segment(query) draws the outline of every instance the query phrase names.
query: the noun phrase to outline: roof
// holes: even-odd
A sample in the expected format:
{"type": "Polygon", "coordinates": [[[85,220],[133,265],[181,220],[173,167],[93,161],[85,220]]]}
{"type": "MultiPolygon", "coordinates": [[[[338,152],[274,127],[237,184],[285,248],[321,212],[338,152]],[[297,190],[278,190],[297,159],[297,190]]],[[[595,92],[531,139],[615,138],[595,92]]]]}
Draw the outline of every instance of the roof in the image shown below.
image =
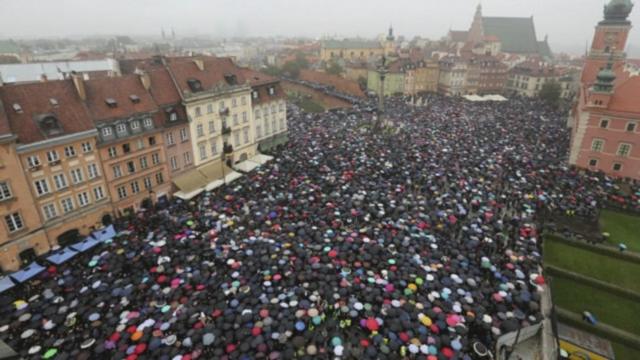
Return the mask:
{"type": "Polygon", "coordinates": [[[74,61],[42,62],[38,63],[14,64],[4,64],[0,65],[0,72],[5,83],[37,82],[41,80],[42,75],[46,75],[47,79],[52,80],[60,80],[64,79],[64,74],[68,74],[74,71],[81,73],[86,72],[109,71],[119,73],[119,69],[118,62],[112,59],[104,59],[102,60],[74,61]]]}
{"type": "Polygon", "coordinates": [[[4,105],[10,128],[18,137],[18,142],[25,144],[74,133],[91,130],[95,127],[71,80],[63,80],[29,84],[13,85],[0,87],[0,97],[4,105]],[[55,116],[63,131],[55,136],[49,136],[43,132],[37,122],[38,118],[46,114],[51,114],[55,116]],[[13,109],[13,104],[19,104],[22,110],[21,114],[13,109]],[[55,106],[51,103],[50,98],[55,98],[59,104],[55,106]]]}
{"type": "Polygon", "coordinates": [[[11,40],[0,40],[0,54],[18,54],[22,51],[20,47],[15,41],[11,40]]]}
{"type": "Polygon", "coordinates": [[[203,90],[211,89],[220,84],[226,84],[224,77],[226,73],[236,75],[237,83],[242,85],[245,81],[244,75],[238,66],[236,66],[230,58],[222,58],[207,56],[206,57],[190,58],[167,58],[167,65],[175,78],[178,88],[183,94],[191,92],[188,84],[188,80],[193,79],[199,80],[203,90]],[[202,60],[204,67],[203,71],[199,69],[195,62],[197,59],[202,60]]]}
{"type": "Polygon", "coordinates": [[[365,95],[357,82],[343,78],[339,76],[329,74],[312,70],[302,69],[299,75],[299,79],[302,80],[332,86],[338,91],[344,93],[359,97],[364,97],[365,95]]]}
{"type": "Polygon", "coordinates": [[[618,111],[622,112],[633,113],[640,115],[640,102],[637,101],[637,97],[640,92],[640,76],[634,76],[619,85],[614,91],[614,93],[609,103],[608,110],[618,111]]]}
{"type": "Polygon", "coordinates": [[[364,49],[381,48],[380,42],[366,40],[356,39],[346,39],[344,40],[326,40],[322,42],[322,47],[330,49],[364,49]]]}
{"type": "Polygon", "coordinates": [[[543,41],[539,41],[538,44],[538,52],[541,56],[546,57],[552,57],[552,53],[549,45],[547,41],[545,40],[543,41]]]}
{"type": "Polygon", "coordinates": [[[449,30],[449,35],[452,41],[455,42],[464,42],[467,40],[468,36],[468,31],[449,30]]]}
{"type": "Polygon", "coordinates": [[[158,109],[150,94],[145,89],[142,84],[138,75],[124,75],[126,76],[85,81],[85,86],[87,97],[86,103],[90,113],[96,122],[100,122],[118,119],[133,116],[137,114],[151,112],[158,109]],[[105,100],[109,98],[113,99],[117,102],[117,107],[109,107],[105,100]],[[139,98],[139,102],[135,103],[128,97],[136,94],[139,98]]]}
{"type": "Polygon", "coordinates": [[[275,77],[253,70],[249,68],[239,68],[240,71],[245,79],[250,83],[252,87],[254,86],[271,83],[279,82],[279,79],[275,77]]]}
{"type": "Polygon", "coordinates": [[[11,130],[8,119],[5,112],[5,108],[3,103],[1,99],[0,100],[0,136],[10,134],[11,130]]]}
{"type": "Polygon", "coordinates": [[[539,53],[538,44],[535,32],[534,22],[532,17],[525,18],[509,17],[483,17],[483,24],[484,34],[496,36],[500,39],[502,46],[501,48],[503,52],[514,53],[539,53]]]}
{"type": "Polygon", "coordinates": [[[172,105],[181,102],[181,97],[167,69],[163,67],[159,67],[146,72],[149,76],[151,85],[150,88],[150,93],[157,104],[161,106],[172,105]]]}

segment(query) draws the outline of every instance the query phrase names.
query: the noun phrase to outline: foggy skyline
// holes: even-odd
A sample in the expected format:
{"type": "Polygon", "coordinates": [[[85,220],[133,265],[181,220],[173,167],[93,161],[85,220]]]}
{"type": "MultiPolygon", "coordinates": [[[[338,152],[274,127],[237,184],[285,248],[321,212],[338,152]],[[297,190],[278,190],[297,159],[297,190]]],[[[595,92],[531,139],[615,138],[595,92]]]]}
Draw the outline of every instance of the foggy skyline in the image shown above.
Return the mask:
{"type": "MultiPolygon", "coordinates": [[[[322,1],[300,0],[217,0],[213,1],[197,0],[170,1],[166,0],[111,0],[107,1],[67,0],[0,0],[0,11],[5,15],[0,23],[0,38],[26,38],[104,35],[159,36],[163,26],[168,35],[173,27],[178,37],[198,35],[218,37],[269,36],[302,36],[316,38],[322,36],[357,37],[372,37],[384,33],[392,23],[396,34],[412,39],[415,35],[437,40],[446,35],[449,29],[467,30],[471,22],[478,0],[449,0],[445,2],[434,0],[411,1],[407,0],[384,1],[378,0],[326,0],[322,1]]],[[[483,16],[534,17],[537,35],[540,41],[547,35],[553,52],[583,53],[586,43],[592,40],[594,26],[602,18],[603,0],[482,0],[483,16]]],[[[628,41],[629,56],[640,56],[640,30],[633,28],[628,41]]],[[[640,22],[640,6],[636,5],[629,18],[637,27],[640,22]]]]}

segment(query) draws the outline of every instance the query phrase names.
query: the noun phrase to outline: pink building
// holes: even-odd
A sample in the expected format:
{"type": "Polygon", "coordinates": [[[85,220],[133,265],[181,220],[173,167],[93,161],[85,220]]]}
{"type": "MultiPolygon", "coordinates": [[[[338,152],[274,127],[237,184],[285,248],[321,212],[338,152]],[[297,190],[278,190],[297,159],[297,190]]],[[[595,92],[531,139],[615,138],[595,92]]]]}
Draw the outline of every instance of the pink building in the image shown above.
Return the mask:
{"type": "Polygon", "coordinates": [[[604,20],[600,21],[596,27],[591,49],[586,59],[581,79],[581,86],[578,101],[574,106],[571,123],[572,131],[570,163],[585,168],[602,171],[616,177],[640,178],[640,133],[638,129],[640,122],[640,76],[631,76],[625,70],[626,55],[624,51],[631,26],[631,22],[627,20],[633,6],[630,0],[612,0],[604,7],[604,20]]]}

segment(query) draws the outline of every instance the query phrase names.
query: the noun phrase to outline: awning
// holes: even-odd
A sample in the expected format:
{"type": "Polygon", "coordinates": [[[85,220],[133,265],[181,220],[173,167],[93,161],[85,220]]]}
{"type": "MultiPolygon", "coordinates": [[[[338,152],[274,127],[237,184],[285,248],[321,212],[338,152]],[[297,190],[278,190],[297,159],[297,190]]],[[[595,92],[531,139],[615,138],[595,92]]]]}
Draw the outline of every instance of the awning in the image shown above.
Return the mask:
{"type": "Polygon", "coordinates": [[[243,161],[235,165],[234,166],[235,169],[241,171],[245,173],[247,173],[251,171],[260,166],[260,164],[256,162],[254,162],[250,159],[243,161]]]}
{"type": "Polygon", "coordinates": [[[34,277],[39,274],[45,270],[45,268],[35,262],[34,262],[26,267],[10,275],[12,279],[19,283],[23,283],[34,277]]]}
{"type": "Polygon", "coordinates": [[[197,169],[193,169],[173,179],[173,183],[180,189],[180,193],[186,194],[195,194],[191,198],[201,192],[208,182],[207,178],[197,169]]]}
{"type": "Polygon", "coordinates": [[[90,237],[88,237],[84,239],[84,240],[77,243],[71,245],[70,248],[79,252],[84,252],[94,247],[100,243],[101,242],[97,240],[90,237]]]}
{"type": "Polygon", "coordinates": [[[46,258],[48,261],[54,264],[58,265],[63,263],[78,254],[77,252],[72,249],[68,247],[54,253],[46,258]]]}
{"type": "Polygon", "coordinates": [[[92,234],[93,234],[93,238],[98,240],[102,242],[112,239],[116,234],[116,232],[112,224],[107,227],[99,230],[94,231],[92,234]]]}
{"type": "Polygon", "coordinates": [[[242,176],[241,174],[228,167],[226,164],[217,161],[199,168],[197,169],[207,178],[208,184],[204,187],[209,191],[214,189],[222,185],[225,183],[229,183],[233,181],[242,176]],[[223,173],[224,175],[224,181],[223,178],[223,173]]]}
{"type": "Polygon", "coordinates": [[[262,165],[268,162],[269,161],[273,160],[273,156],[271,156],[263,154],[256,154],[255,156],[251,158],[251,161],[255,162],[262,165]]]}
{"type": "Polygon", "coordinates": [[[179,191],[173,194],[173,196],[177,197],[183,200],[189,200],[203,192],[205,190],[202,188],[200,188],[193,191],[186,193],[188,192],[179,191]]]}
{"type": "Polygon", "coordinates": [[[10,277],[3,277],[1,278],[0,279],[0,293],[2,293],[14,287],[16,285],[15,284],[11,279],[10,277]]]}

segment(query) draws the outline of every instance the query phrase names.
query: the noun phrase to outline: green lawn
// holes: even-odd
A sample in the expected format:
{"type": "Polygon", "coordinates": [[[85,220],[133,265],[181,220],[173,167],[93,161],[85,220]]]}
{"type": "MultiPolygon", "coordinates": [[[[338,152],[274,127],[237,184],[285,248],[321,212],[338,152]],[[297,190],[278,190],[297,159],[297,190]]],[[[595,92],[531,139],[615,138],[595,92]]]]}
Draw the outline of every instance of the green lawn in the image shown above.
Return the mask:
{"type": "Polygon", "coordinates": [[[586,285],[554,275],[551,282],[551,287],[553,299],[555,305],[580,314],[584,311],[590,311],[599,321],[637,335],[640,335],[640,321],[637,320],[640,313],[640,303],[625,299],[586,285]]]}
{"type": "Polygon", "coordinates": [[[304,111],[309,112],[323,112],[324,110],[323,106],[309,99],[304,98],[302,101],[300,101],[299,105],[304,111]]]}
{"type": "Polygon", "coordinates": [[[603,210],[600,217],[600,222],[602,226],[602,231],[610,233],[609,242],[616,246],[620,243],[625,243],[629,250],[640,252],[640,217],[612,211],[607,210],[603,210]]]}
{"type": "Polygon", "coordinates": [[[640,292],[640,281],[637,280],[640,273],[640,264],[635,263],[603,255],[580,248],[571,246],[554,239],[554,236],[546,236],[544,244],[544,262],[570,271],[578,273],[603,281],[626,288],[633,291],[640,292]]]}
{"type": "Polygon", "coordinates": [[[640,351],[634,349],[619,343],[611,342],[615,355],[616,360],[635,360],[640,359],[640,351]]]}

